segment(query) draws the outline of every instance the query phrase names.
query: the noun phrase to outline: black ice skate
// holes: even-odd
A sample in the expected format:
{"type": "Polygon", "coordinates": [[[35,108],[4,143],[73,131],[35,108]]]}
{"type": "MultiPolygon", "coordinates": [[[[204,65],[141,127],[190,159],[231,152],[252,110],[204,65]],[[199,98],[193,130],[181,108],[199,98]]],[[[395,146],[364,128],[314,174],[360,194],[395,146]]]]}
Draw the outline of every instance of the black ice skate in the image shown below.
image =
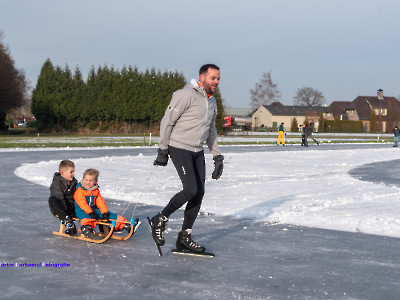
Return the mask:
{"type": "Polygon", "coordinates": [[[179,232],[178,237],[176,243],[177,250],[182,251],[187,251],[201,254],[205,252],[205,247],[201,246],[192,240],[191,235],[192,230],[190,229],[186,229],[188,230],[183,230],[179,232]]]}
{"type": "Polygon", "coordinates": [[[168,220],[168,218],[164,216],[160,213],[150,219],[150,222],[152,234],[154,240],[157,245],[162,246],[165,244],[164,231],[165,233],[165,225],[168,220]]]}

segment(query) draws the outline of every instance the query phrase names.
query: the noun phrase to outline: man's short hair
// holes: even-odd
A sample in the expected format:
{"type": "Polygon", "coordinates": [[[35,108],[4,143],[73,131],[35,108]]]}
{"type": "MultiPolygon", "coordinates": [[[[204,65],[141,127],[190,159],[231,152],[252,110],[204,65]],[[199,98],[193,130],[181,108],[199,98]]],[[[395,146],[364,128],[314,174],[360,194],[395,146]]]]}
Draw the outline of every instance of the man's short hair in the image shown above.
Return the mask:
{"type": "Polygon", "coordinates": [[[64,170],[68,168],[75,168],[75,166],[73,162],[69,160],[62,160],[59,165],[59,170],[64,170]]]}
{"type": "Polygon", "coordinates": [[[84,178],[87,175],[93,176],[96,181],[97,181],[100,173],[97,169],[90,168],[92,169],[88,169],[84,171],[83,176],[84,178]]]}
{"type": "Polygon", "coordinates": [[[199,75],[207,73],[208,69],[211,69],[220,70],[219,67],[214,64],[206,64],[202,66],[199,71],[199,75]]]}

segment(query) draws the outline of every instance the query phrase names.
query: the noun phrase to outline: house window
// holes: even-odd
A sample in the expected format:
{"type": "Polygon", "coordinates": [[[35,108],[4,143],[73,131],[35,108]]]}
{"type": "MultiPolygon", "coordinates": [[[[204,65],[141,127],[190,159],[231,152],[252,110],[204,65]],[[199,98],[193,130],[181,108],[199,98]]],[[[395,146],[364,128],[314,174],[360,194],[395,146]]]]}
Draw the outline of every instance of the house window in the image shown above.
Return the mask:
{"type": "Polygon", "coordinates": [[[387,109],[385,108],[383,109],[381,109],[381,114],[385,116],[387,115],[387,109]]]}
{"type": "Polygon", "coordinates": [[[347,112],[350,117],[353,117],[354,115],[354,111],[352,110],[351,110],[347,111],[347,112]]]}
{"type": "Polygon", "coordinates": [[[375,109],[374,112],[375,110],[375,115],[379,115],[379,109],[375,109]]]}

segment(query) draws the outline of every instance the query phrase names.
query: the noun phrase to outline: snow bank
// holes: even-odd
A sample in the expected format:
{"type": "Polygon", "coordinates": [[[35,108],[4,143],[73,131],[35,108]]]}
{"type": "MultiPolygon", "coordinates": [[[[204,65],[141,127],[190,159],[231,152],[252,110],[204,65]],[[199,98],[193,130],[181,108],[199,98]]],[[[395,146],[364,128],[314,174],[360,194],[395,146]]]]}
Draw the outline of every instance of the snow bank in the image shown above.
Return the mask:
{"type": "MultiPolygon", "coordinates": [[[[348,171],[357,166],[369,163],[392,160],[399,157],[398,148],[381,149],[321,150],[273,152],[225,153],[225,168],[223,176],[217,181],[211,179],[213,163],[211,156],[207,154],[207,173],[206,192],[202,208],[203,212],[214,214],[235,216],[239,218],[248,218],[256,221],[285,223],[304,226],[398,237],[400,237],[400,201],[397,200],[399,192],[399,187],[361,181],[348,175],[348,171]]],[[[175,193],[181,189],[181,183],[171,162],[165,167],[153,167],[154,156],[139,155],[122,157],[106,157],[74,160],[76,167],[76,178],[80,179],[84,170],[92,167],[100,169],[99,184],[104,198],[122,200],[154,205],[164,206],[175,193]]],[[[58,161],[43,161],[33,164],[25,164],[14,170],[17,176],[41,185],[49,186],[54,172],[57,171],[58,161]]]]}

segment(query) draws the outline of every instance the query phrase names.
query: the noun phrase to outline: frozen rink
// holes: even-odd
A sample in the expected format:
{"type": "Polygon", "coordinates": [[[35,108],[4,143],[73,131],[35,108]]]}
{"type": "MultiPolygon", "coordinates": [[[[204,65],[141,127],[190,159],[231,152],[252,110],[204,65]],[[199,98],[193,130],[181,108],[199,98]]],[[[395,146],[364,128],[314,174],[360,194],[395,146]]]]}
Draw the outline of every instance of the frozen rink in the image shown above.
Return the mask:
{"type": "MultiPolygon", "coordinates": [[[[66,267],[1,267],[0,298],[25,299],[29,297],[36,299],[103,299],[113,296],[124,299],[396,299],[400,296],[399,269],[400,224],[399,181],[398,169],[400,153],[389,144],[362,144],[357,145],[312,145],[307,149],[297,146],[227,146],[222,148],[225,156],[225,171],[220,180],[207,179],[202,211],[194,227],[194,239],[216,254],[214,260],[176,257],[168,252],[173,247],[181,222],[182,212],[178,212],[169,220],[164,249],[165,256],[160,258],[154,245],[145,217],[154,215],[181,186],[171,162],[167,167],[155,169],[152,165],[157,148],[104,149],[4,151],[0,153],[1,175],[1,234],[0,264],[70,264],[66,267]],[[135,203],[139,203],[134,215],[144,222],[133,238],[125,242],[111,240],[101,246],[51,235],[59,225],[48,209],[49,183],[61,159],[72,159],[77,165],[76,177],[80,181],[84,168],[93,167],[100,169],[100,188],[111,210],[121,214],[129,200],[133,203],[125,216],[130,218],[135,203]],[[145,179],[153,172],[147,183],[145,179]]],[[[206,151],[208,179],[212,171],[212,159],[206,151]]]]}

